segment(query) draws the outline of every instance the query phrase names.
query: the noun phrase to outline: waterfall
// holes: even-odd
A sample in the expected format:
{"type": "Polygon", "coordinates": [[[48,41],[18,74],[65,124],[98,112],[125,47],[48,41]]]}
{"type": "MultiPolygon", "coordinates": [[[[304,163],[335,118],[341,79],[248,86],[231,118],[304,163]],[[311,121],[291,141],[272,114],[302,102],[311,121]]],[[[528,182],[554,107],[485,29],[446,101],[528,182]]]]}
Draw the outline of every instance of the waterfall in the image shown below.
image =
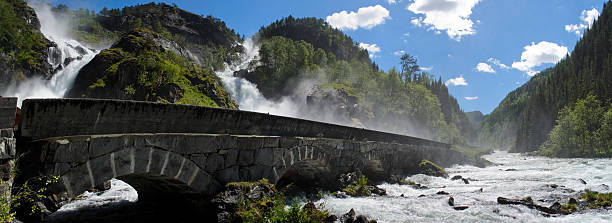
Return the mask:
{"type": "Polygon", "coordinates": [[[56,17],[51,10],[51,6],[43,2],[35,2],[31,1],[27,4],[34,9],[41,23],[41,33],[48,39],[57,45],[48,49],[49,56],[48,61],[53,67],[55,72],[50,80],[46,80],[42,76],[34,77],[21,81],[16,85],[9,86],[1,95],[8,96],[18,97],[18,106],[21,106],[22,100],[30,98],[62,98],[67,91],[71,88],[76,77],[80,69],[92,60],[99,51],[87,47],[70,37],[70,23],[69,19],[56,17]]]}
{"type": "Polygon", "coordinates": [[[239,105],[240,110],[252,111],[284,116],[298,117],[297,107],[293,101],[288,98],[284,98],[278,102],[268,100],[261,94],[256,85],[243,78],[234,76],[235,72],[248,68],[249,63],[258,58],[259,50],[259,46],[250,37],[241,45],[245,48],[245,52],[239,62],[231,65],[226,65],[226,70],[216,73],[222,79],[224,87],[236,101],[239,105]]]}

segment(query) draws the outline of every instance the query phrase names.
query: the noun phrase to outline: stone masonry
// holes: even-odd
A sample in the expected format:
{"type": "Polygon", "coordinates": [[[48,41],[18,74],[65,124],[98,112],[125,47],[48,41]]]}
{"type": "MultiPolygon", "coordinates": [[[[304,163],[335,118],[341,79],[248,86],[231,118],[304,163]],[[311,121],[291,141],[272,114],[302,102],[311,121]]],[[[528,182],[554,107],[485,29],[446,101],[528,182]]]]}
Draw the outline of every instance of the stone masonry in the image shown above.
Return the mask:
{"type": "Polygon", "coordinates": [[[14,137],[14,133],[15,115],[17,102],[17,98],[0,98],[0,181],[0,192],[5,199],[10,199],[11,188],[13,181],[13,168],[15,160],[16,150],[16,140],[14,137]]]}

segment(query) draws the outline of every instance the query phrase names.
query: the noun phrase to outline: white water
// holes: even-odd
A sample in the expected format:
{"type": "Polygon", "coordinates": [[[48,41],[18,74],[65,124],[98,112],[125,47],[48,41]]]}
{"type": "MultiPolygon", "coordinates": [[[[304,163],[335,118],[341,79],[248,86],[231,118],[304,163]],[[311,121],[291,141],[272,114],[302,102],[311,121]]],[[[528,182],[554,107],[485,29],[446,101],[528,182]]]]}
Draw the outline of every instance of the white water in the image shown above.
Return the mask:
{"type": "Polygon", "coordinates": [[[80,198],[74,201],[63,206],[57,211],[52,215],[60,215],[64,212],[68,212],[86,208],[92,208],[112,205],[117,203],[124,202],[136,202],[138,199],[138,195],[134,188],[128,184],[120,180],[112,179],[111,182],[111,189],[101,192],[86,192],[82,194],[80,198]]]}
{"type": "Polygon", "coordinates": [[[66,58],[73,58],[74,60],[58,72],[54,74],[50,80],[46,80],[41,77],[36,77],[21,81],[19,85],[13,85],[4,90],[1,95],[6,96],[18,97],[18,105],[21,106],[22,100],[30,98],[62,98],[67,91],[71,88],[79,70],[88,63],[99,51],[92,50],[77,41],[70,38],[67,28],[70,27],[68,19],[57,18],[52,13],[49,5],[43,2],[37,2],[31,1],[27,4],[34,9],[40,21],[42,34],[48,39],[57,44],[57,48],[52,47],[49,51],[50,57],[47,61],[55,68],[61,65],[66,58]],[[61,57],[55,59],[50,56],[52,51],[60,51],[61,57]],[[79,54],[76,48],[81,47],[86,53],[83,55],[79,54]],[[76,58],[83,57],[80,59],[76,58]]]}
{"type": "Polygon", "coordinates": [[[259,112],[285,116],[297,117],[298,115],[297,106],[292,101],[287,98],[278,102],[268,100],[262,95],[254,84],[243,78],[233,76],[234,72],[244,69],[247,69],[250,62],[257,58],[259,53],[259,47],[253,40],[249,38],[242,44],[246,51],[245,53],[237,64],[227,65],[225,70],[216,74],[222,79],[225,88],[236,101],[239,105],[240,110],[259,112]]]}
{"type": "Polygon", "coordinates": [[[479,168],[471,166],[457,166],[447,169],[451,177],[457,175],[472,179],[468,185],[459,180],[453,181],[444,178],[421,175],[411,176],[411,180],[431,188],[423,190],[414,189],[409,185],[385,184],[379,186],[387,190],[388,195],[380,197],[354,198],[341,199],[328,197],[321,201],[332,213],[339,216],[354,208],[356,213],[365,215],[370,219],[375,219],[379,222],[612,222],[612,210],[604,211],[588,211],[565,216],[551,217],[545,217],[538,211],[530,209],[524,206],[506,205],[497,204],[496,199],[500,196],[508,198],[522,198],[530,195],[536,203],[545,206],[550,206],[558,198],[562,204],[567,202],[567,196],[573,196],[580,191],[588,188],[601,192],[611,192],[610,188],[602,185],[612,185],[612,159],[554,159],[542,157],[533,157],[503,152],[496,152],[484,157],[497,165],[484,168],[479,168]],[[457,205],[466,205],[470,207],[466,210],[456,212],[447,203],[449,196],[453,196],[457,205]],[[448,191],[451,195],[433,195],[440,190],[448,191]],[[547,184],[556,184],[560,187],[553,189],[547,184]],[[582,184],[578,179],[584,179],[588,185],[582,184]],[[515,169],[518,171],[504,171],[508,169],[515,169]],[[421,194],[428,195],[419,198],[421,194]]]}

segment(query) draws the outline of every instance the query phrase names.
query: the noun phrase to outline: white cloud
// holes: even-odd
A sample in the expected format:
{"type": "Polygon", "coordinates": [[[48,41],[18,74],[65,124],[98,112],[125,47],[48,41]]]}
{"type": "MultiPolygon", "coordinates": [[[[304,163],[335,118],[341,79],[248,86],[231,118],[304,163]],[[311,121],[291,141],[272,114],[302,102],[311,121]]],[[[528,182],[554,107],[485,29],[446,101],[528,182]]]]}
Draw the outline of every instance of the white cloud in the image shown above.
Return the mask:
{"type": "Polygon", "coordinates": [[[360,47],[368,51],[369,53],[370,58],[376,58],[376,55],[374,55],[382,50],[376,45],[378,44],[374,44],[360,43],[359,46],[360,47]]]}
{"type": "Polygon", "coordinates": [[[490,58],[487,60],[490,64],[491,63],[498,66],[499,67],[503,69],[509,69],[510,67],[500,62],[502,61],[498,60],[500,59],[490,58]]]}
{"type": "Polygon", "coordinates": [[[485,63],[478,63],[476,69],[480,72],[494,73],[496,72],[489,64],[485,63]]]}
{"type": "MultiPolygon", "coordinates": [[[[398,0],[390,0],[386,0],[388,4],[397,4],[398,2],[398,0]]],[[[399,0],[400,1],[402,0],[399,0]]]]}
{"type": "Polygon", "coordinates": [[[433,66],[429,66],[431,67],[421,67],[419,68],[423,71],[431,71],[433,68],[433,66]]]}
{"type": "Polygon", "coordinates": [[[397,56],[401,56],[405,54],[406,52],[402,50],[398,51],[393,52],[393,55],[397,56]]]}
{"type": "Polygon", "coordinates": [[[467,100],[476,100],[480,98],[477,96],[473,96],[475,97],[463,97],[467,100]]]}
{"type": "Polygon", "coordinates": [[[437,31],[446,31],[447,35],[451,38],[458,41],[465,35],[472,35],[476,33],[473,27],[474,22],[469,18],[472,13],[472,8],[481,0],[414,0],[414,2],[408,5],[407,9],[416,14],[424,14],[425,18],[421,17],[415,18],[410,21],[413,24],[419,27],[426,25],[431,27],[429,29],[437,31]]]}
{"type": "Polygon", "coordinates": [[[445,85],[460,86],[466,86],[468,85],[464,78],[461,76],[459,77],[447,80],[445,83],[445,85]]]}
{"type": "Polygon", "coordinates": [[[339,29],[348,29],[355,30],[359,28],[371,29],[373,27],[384,23],[386,19],[390,18],[389,13],[387,9],[380,5],[375,5],[377,6],[372,6],[360,8],[357,12],[351,11],[352,12],[343,11],[336,13],[326,17],[326,21],[332,26],[339,29]]]}
{"type": "Polygon", "coordinates": [[[521,61],[517,62],[513,62],[512,67],[519,70],[526,72],[529,76],[533,76],[538,72],[532,69],[543,64],[552,63],[556,63],[568,54],[568,48],[564,46],[560,46],[555,43],[544,41],[542,41],[536,44],[532,42],[531,44],[524,47],[524,50],[521,56],[521,61]]]}
{"type": "Polygon", "coordinates": [[[591,27],[595,20],[600,14],[598,10],[594,8],[590,9],[592,10],[583,10],[581,14],[580,19],[582,22],[579,24],[569,24],[565,26],[565,30],[568,32],[573,33],[580,36],[584,30],[588,28],[589,27],[591,27]]]}

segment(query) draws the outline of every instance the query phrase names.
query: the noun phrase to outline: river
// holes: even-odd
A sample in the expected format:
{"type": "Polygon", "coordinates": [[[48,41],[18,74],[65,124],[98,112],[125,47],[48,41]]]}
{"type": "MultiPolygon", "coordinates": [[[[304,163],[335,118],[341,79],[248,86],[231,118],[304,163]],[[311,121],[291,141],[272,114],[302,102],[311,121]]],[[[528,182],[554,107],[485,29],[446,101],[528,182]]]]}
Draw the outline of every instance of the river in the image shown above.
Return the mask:
{"type": "Polygon", "coordinates": [[[334,214],[339,216],[354,208],[357,214],[362,214],[379,222],[612,222],[612,210],[604,211],[586,211],[565,216],[546,217],[538,211],[522,206],[496,204],[497,197],[518,198],[532,196],[534,202],[549,207],[556,199],[565,204],[568,196],[575,196],[578,192],[587,188],[601,192],[611,192],[609,185],[612,185],[612,159],[564,159],[528,156],[498,151],[483,157],[494,164],[488,167],[481,168],[465,165],[461,165],[446,169],[451,177],[457,175],[470,179],[469,184],[460,181],[422,175],[415,175],[408,178],[432,189],[423,190],[413,189],[410,185],[383,184],[379,186],[387,190],[388,196],[360,198],[351,198],[341,199],[328,197],[320,201],[334,214]],[[447,204],[449,196],[453,196],[456,204],[470,206],[464,211],[455,211],[447,204]],[[434,195],[441,190],[448,192],[451,195],[434,195]],[[583,179],[587,184],[583,184],[579,179],[583,179]],[[555,184],[557,188],[550,187],[555,184]]]}
{"type": "MultiPolygon", "coordinates": [[[[483,157],[494,164],[484,169],[467,165],[458,165],[446,169],[451,177],[457,175],[469,179],[469,185],[461,181],[423,175],[413,175],[408,178],[431,189],[415,189],[408,185],[388,184],[378,185],[387,191],[388,195],[362,198],[343,198],[326,197],[318,202],[323,204],[332,214],[339,216],[354,208],[357,214],[362,214],[379,222],[583,222],[612,222],[612,210],[588,210],[565,216],[547,217],[540,212],[523,206],[496,204],[497,197],[518,198],[531,196],[536,203],[545,206],[550,206],[554,201],[567,202],[568,197],[575,196],[584,189],[590,189],[602,192],[612,192],[608,185],[612,185],[612,159],[564,159],[529,156],[498,151],[483,157]],[[457,205],[467,205],[468,209],[461,211],[456,211],[447,204],[449,196],[453,196],[457,205]],[[435,195],[440,190],[448,191],[451,195],[435,195]],[[588,184],[583,184],[579,179],[583,179],[588,184]]],[[[137,201],[137,193],[133,188],[119,180],[112,180],[112,189],[99,193],[86,192],[81,199],[64,206],[52,216],[58,217],[67,213],[72,215],[81,210],[91,210],[100,207],[120,206],[137,201]]]]}

